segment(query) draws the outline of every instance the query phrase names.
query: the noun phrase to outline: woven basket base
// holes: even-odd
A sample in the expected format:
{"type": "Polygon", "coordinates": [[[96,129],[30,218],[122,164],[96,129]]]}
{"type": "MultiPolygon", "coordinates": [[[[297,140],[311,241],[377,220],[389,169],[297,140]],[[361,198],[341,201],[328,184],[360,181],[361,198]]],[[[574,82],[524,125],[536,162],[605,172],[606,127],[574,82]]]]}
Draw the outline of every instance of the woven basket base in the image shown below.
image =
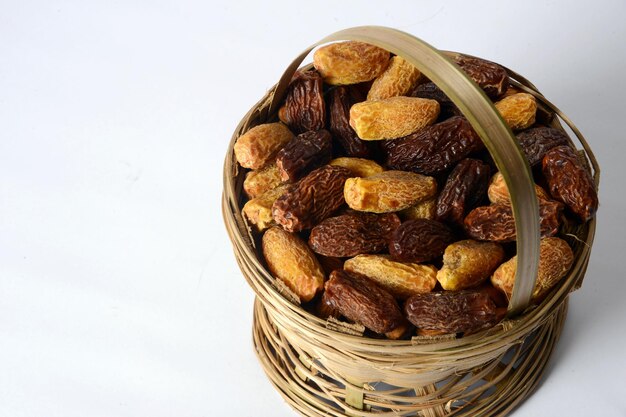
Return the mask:
{"type": "Polygon", "coordinates": [[[257,298],[254,308],[253,337],[257,355],[269,379],[287,402],[301,415],[310,417],[335,416],[422,416],[427,417],[458,416],[504,416],[533,392],[541,378],[561,332],[567,312],[567,300],[520,344],[514,345],[502,356],[481,366],[424,387],[400,387],[373,382],[360,386],[355,386],[338,375],[326,369],[315,357],[315,352],[304,352],[289,342],[273,323],[262,303],[257,298]]]}

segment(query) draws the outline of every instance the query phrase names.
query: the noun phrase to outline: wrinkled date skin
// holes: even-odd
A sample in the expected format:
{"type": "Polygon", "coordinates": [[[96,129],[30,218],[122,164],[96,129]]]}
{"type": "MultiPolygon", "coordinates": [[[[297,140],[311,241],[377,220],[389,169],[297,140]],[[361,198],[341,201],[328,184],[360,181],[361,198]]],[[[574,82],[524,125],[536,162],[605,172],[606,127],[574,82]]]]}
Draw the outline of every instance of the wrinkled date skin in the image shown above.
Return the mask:
{"type": "Polygon", "coordinates": [[[438,220],[445,221],[462,226],[465,214],[483,199],[486,193],[488,187],[490,174],[490,167],[486,164],[479,160],[467,158],[458,163],[449,175],[444,187],[437,199],[436,215],[438,220]]]}
{"type": "Polygon", "coordinates": [[[410,96],[430,99],[438,101],[440,105],[440,119],[444,120],[450,117],[463,115],[458,108],[436,84],[429,82],[430,83],[419,84],[412,92],[410,96]]]}
{"type": "Polygon", "coordinates": [[[568,146],[560,146],[554,148],[547,152],[543,159],[542,166],[544,175],[548,184],[549,191],[553,198],[564,203],[581,221],[585,222],[593,217],[598,207],[598,198],[594,182],[590,174],[583,166],[578,157],[577,152],[568,146]]]}
{"type": "Polygon", "coordinates": [[[530,165],[534,166],[540,163],[547,152],[552,148],[563,145],[568,145],[568,138],[565,132],[558,129],[546,127],[529,128],[517,135],[517,139],[530,165]]]}
{"type": "Polygon", "coordinates": [[[393,296],[366,277],[357,273],[337,270],[331,273],[329,281],[326,282],[324,298],[329,306],[339,311],[342,315],[351,320],[358,323],[375,332],[381,334],[391,331],[404,323],[404,318],[396,301],[393,296]]]}
{"type": "Polygon", "coordinates": [[[420,130],[408,136],[383,143],[382,147],[386,155],[386,163],[392,169],[411,171],[427,175],[432,175],[447,170],[459,161],[466,157],[472,152],[481,150],[484,146],[479,137],[465,118],[457,116],[420,130]]]}
{"type": "Polygon", "coordinates": [[[444,333],[468,333],[493,326],[497,321],[496,306],[486,293],[479,291],[469,291],[439,292],[419,294],[413,296],[407,300],[404,309],[407,319],[419,329],[437,331],[444,333]]]}
{"type": "Polygon", "coordinates": [[[394,260],[406,262],[427,262],[441,257],[446,247],[455,240],[455,236],[449,228],[443,224],[433,220],[421,219],[407,221],[403,223],[393,233],[389,246],[389,252],[394,260]]]}
{"type": "MultiPolygon", "coordinates": [[[[465,219],[464,224],[466,232],[470,237],[478,240],[498,242],[510,242],[516,240],[516,236],[515,225],[511,206],[506,204],[493,204],[489,206],[478,207],[470,212],[465,219]]],[[[563,204],[553,201],[539,201],[540,229],[541,236],[554,236],[558,231],[560,220],[560,215],[563,209],[563,204]]]]}
{"type": "Polygon", "coordinates": [[[489,61],[481,59],[457,55],[454,60],[468,76],[480,86],[491,99],[497,99],[505,93],[509,85],[509,80],[508,75],[505,69],[499,65],[489,61]]]}
{"type": "Polygon", "coordinates": [[[332,133],[348,156],[364,158],[369,158],[371,154],[370,146],[364,141],[359,138],[349,122],[350,116],[350,107],[355,103],[354,94],[350,94],[348,87],[340,86],[330,92],[329,126],[332,133]]]}
{"type": "Polygon", "coordinates": [[[356,212],[326,219],[312,229],[309,239],[309,245],[317,254],[333,257],[351,257],[361,254],[371,254],[378,253],[386,249],[392,233],[400,224],[400,220],[397,215],[392,213],[380,215],[368,213],[360,213],[356,212]]]}
{"type": "Polygon", "coordinates": [[[287,193],[278,198],[271,208],[274,221],[288,231],[295,232],[310,228],[327,218],[345,202],[343,194],[344,182],[353,175],[347,168],[327,165],[313,171],[301,180],[287,193]]]}
{"type": "Polygon", "coordinates": [[[287,181],[294,182],[313,169],[328,163],[331,159],[332,147],[332,138],[329,132],[322,129],[322,130],[307,132],[300,134],[293,139],[282,149],[277,153],[276,162],[280,175],[282,181],[287,181]]]}
{"type": "Polygon", "coordinates": [[[317,71],[310,70],[296,72],[288,88],[284,106],[280,111],[279,116],[280,120],[287,124],[294,133],[300,133],[319,130],[325,128],[326,124],[326,106],[323,97],[323,80],[321,76],[317,71]]]}

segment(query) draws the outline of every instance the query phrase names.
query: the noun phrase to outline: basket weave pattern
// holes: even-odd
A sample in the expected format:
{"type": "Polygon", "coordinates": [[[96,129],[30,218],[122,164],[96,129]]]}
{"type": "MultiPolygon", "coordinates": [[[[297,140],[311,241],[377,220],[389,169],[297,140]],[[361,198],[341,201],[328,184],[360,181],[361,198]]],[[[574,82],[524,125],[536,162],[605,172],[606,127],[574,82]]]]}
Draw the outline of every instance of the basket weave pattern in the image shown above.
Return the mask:
{"type": "MultiPolygon", "coordinates": [[[[539,305],[512,319],[507,319],[490,329],[458,339],[451,337],[415,337],[411,340],[398,341],[367,338],[353,334],[355,329],[321,319],[309,313],[291,299],[264,266],[257,239],[251,232],[240,212],[243,202],[242,185],[245,174],[235,162],[232,149],[236,139],[254,125],[276,121],[273,100],[280,82],[244,117],[234,134],[225,160],[223,210],[226,227],[233,244],[236,259],[244,276],[257,295],[254,308],[253,339],[258,357],[272,383],[291,406],[305,416],[477,416],[504,416],[531,393],[539,381],[561,332],[567,311],[568,294],[581,285],[587,266],[595,230],[595,220],[567,229],[565,238],[573,249],[575,257],[574,265],[559,286],[539,305]]],[[[559,119],[568,124],[583,146],[597,185],[599,181],[599,167],[585,140],[569,119],[540,94],[530,81],[509,70],[511,84],[534,95],[540,105],[556,114],[551,126],[562,129],[559,119]]]]}

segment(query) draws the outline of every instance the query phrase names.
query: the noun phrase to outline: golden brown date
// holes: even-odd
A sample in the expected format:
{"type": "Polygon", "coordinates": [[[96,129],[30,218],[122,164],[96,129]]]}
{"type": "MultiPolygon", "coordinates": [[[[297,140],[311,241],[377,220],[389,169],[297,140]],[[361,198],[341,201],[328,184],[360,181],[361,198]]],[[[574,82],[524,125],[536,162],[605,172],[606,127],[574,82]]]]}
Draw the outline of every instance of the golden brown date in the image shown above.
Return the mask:
{"type": "Polygon", "coordinates": [[[282,181],[288,181],[292,182],[297,180],[312,170],[328,163],[331,159],[332,145],[332,137],[328,131],[323,129],[316,131],[312,131],[303,133],[297,136],[284,146],[278,153],[276,157],[276,163],[282,181]]]}
{"type": "Polygon", "coordinates": [[[278,227],[272,227],[264,233],[262,240],[262,252],[271,273],[277,278],[281,280],[303,301],[310,301],[324,286],[324,274],[319,263],[310,249],[297,235],[283,230],[278,227]]]}
{"type": "MultiPolygon", "coordinates": [[[[532,301],[537,302],[541,300],[567,273],[572,266],[574,257],[571,249],[565,240],[555,237],[549,237],[541,240],[538,271],[535,286],[532,295],[532,301]]],[[[508,299],[511,298],[515,282],[517,263],[517,256],[515,256],[508,261],[499,266],[491,278],[492,284],[505,293],[508,299]]]]}
{"type": "Polygon", "coordinates": [[[402,220],[427,219],[434,220],[436,216],[436,199],[437,198],[433,197],[418,203],[415,205],[403,210],[399,212],[399,214],[402,220]]]}
{"type": "Polygon", "coordinates": [[[437,283],[437,270],[434,266],[414,263],[393,261],[388,255],[360,255],[347,260],[344,264],[344,270],[359,273],[366,276],[374,281],[398,299],[405,299],[417,293],[430,292],[434,288],[437,283]]]}
{"type": "Polygon", "coordinates": [[[478,291],[435,292],[415,295],[408,299],[404,308],[405,314],[408,320],[420,329],[431,331],[438,331],[442,333],[467,333],[491,327],[497,322],[496,306],[486,293],[478,291]]]}
{"type": "Polygon", "coordinates": [[[410,134],[430,125],[436,120],[440,110],[438,102],[434,100],[411,97],[398,96],[385,99],[366,101],[354,104],[350,110],[350,125],[356,132],[359,138],[366,140],[378,140],[399,138],[410,134]]]}
{"type": "Polygon", "coordinates": [[[585,168],[580,161],[576,152],[568,146],[558,146],[550,150],[545,154],[542,164],[543,173],[548,184],[549,191],[553,198],[564,203],[581,221],[585,222],[593,217],[598,207],[598,198],[595,184],[591,175],[585,168]]]}
{"type": "MultiPolygon", "coordinates": [[[[500,172],[496,172],[490,181],[487,192],[490,203],[511,205],[510,195],[503,176],[500,172]]],[[[546,201],[550,200],[550,197],[544,189],[535,184],[535,191],[538,199],[546,201]]]]}
{"type": "Polygon", "coordinates": [[[238,138],[234,146],[234,150],[235,156],[240,165],[245,168],[256,169],[261,168],[267,164],[275,157],[276,153],[294,137],[293,133],[282,123],[269,123],[256,126],[252,128],[238,138]]]}
{"type": "Polygon", "coordinates": [[[335,166],[340,166],[344,167],[348,169],[352,172],[354,176],[363,177],[367,177],[384,171],[383,167],[371,160],[359,158],[343,157],[334,159],[329,164],[335,166]]]}
{"type": "Polygon", "coordinates": [[[343,195],[344,182],[353,175],[347,168],[327,165],[313,171],[297,183],[290,191],[280,196],[272,206],[272,214],[275,221],[286,230],[294,232],[309,229],[331,215],[345,202],[343,195]]]}
{"type": "Polygon", "coordinates": [[[504,251],[501,246],[496,243],[488,242],[480,242],[469,239],[452,243],[445,250],[443,257],[443,266],[437,274],[437,278],[443,289],[452,291],[461,290],[478,286],[486,280],[500,264],[503,260],[504,256],[504,251]]]}
{"type": "Polygon", "coordinates": [[[393,330],[402,324],[404,320],[399,307],[393,296],[366,277],[357,273],[337,270],[331,273],[330,278],[325,285],[325,298],[328,305],[337,310],[348,319],[358,323],[377,333],[383,334],[393,330]]]}
{"type": "Polygon", "coordinates": [[[390,63],[386,70],[374,80],[367,96],[367,100],[384,99],[396,96],[405,96],[414,86],[421,74],[417,68],[400,56],[395,56],[391,58],[390,63]]]}
{"type": "Polygon", "coordinates": [[[522,130],[532,126],[535,122],[537,110],[537,105],[535,97],[527,93],[519,93],[507,97],[495,103],[495,107],[499,112],[506,124],[513,130],[522,130]]]}
{"type": "Polygon", "coordinates": [[[380,213],[400,211],[432,197],[436,194],[437,186],[434,178],[410,172],[398,171],[386,171],[364,178],[351,178],[346,181],[344,192],[345,200],[349,207],[355,210],[380,213]]]}
{"type": "Polygon", "coordinates": [[[288,191],[291,185],[284,184],[266,192],[260,196],[249,200],[244,206],[242,210],[243,213],[251,224],[255,225],[258,231],[262,231],[273,225],[272,207],[275,201],[284,193],[288,191]]]}
{"type": "Polygon", "coordinates": [[[432,175],[446,170],[475,151],[481,150],[484,146],[479,137],[465,118],[457,116],[425,128],[403,138],[383,142],[381,146],[386,156],[386,164],[392,169],[415,172],[427,175],[432,175]]]}
{"type": "Polygon", "coordinates": [[[355,212],[326,219],[312,229],[309,239],[309,246],[318,254],[334,257],[350,257],[362,254],[378,253],[386,249],[392,233],[401,224],[398,216],[392,213],[381,215],[355,212]]]}
{"type": "Polygon", "coordinates": [[[323,77],[325,82],[331,85],[339,85],[354,84],[369,81],[375,78],[385,70],[389,64],[390,53],[383,49],[366,43],[355,41],[345,41],[331,44],[321,47],[314,53],[313,60],[313,64],[323,77]]]}
{"type": "Polygon", "coordinates": [[[272,163],[261,169],[248,172],[246,175],[243,185],[244,192],[250,199],[258,197],[266,192],[275,188],[282,183],[278,169],[275,163],[272,163]]]}

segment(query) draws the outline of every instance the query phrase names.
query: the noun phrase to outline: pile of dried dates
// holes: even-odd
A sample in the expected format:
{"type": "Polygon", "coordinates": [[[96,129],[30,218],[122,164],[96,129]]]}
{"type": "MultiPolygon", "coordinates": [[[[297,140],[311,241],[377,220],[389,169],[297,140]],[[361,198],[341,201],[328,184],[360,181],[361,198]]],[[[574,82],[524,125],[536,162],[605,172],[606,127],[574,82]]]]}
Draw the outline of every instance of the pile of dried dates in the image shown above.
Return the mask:
{"type": "MultiPolygon", "coordinates": [[[[276,122],[257,125],[238,138],[233,150],[240,166],[249,169],[243,187],[248,199],[242,210],[247,222],[257,231],[268,270],[297,296],[304,307],[325,319],[330,317],[364,326],[369,337],[408,338],[415,335],[468,334],[492,326],[504,317],[515,279],[515,229],[507,186],[479,137],[451,100],[406,60],[369,44],[351,41],[327,45],[315,51],[313,68],[295,73],[276,122]]],[[[541,233],[539,272],[532,300],[537,303],[566,275],[574,260],[569,243],[556,236],[564,222],[582,224],[594,216],[598,203],[594,181],[564,131],[548,127],[552,114],[538,105],[534,96],[510,86],[506,70],[490,61],[458,55],[455,63],[483,89],[514,133],[532,168],[540,207],[541,233]]]]}

